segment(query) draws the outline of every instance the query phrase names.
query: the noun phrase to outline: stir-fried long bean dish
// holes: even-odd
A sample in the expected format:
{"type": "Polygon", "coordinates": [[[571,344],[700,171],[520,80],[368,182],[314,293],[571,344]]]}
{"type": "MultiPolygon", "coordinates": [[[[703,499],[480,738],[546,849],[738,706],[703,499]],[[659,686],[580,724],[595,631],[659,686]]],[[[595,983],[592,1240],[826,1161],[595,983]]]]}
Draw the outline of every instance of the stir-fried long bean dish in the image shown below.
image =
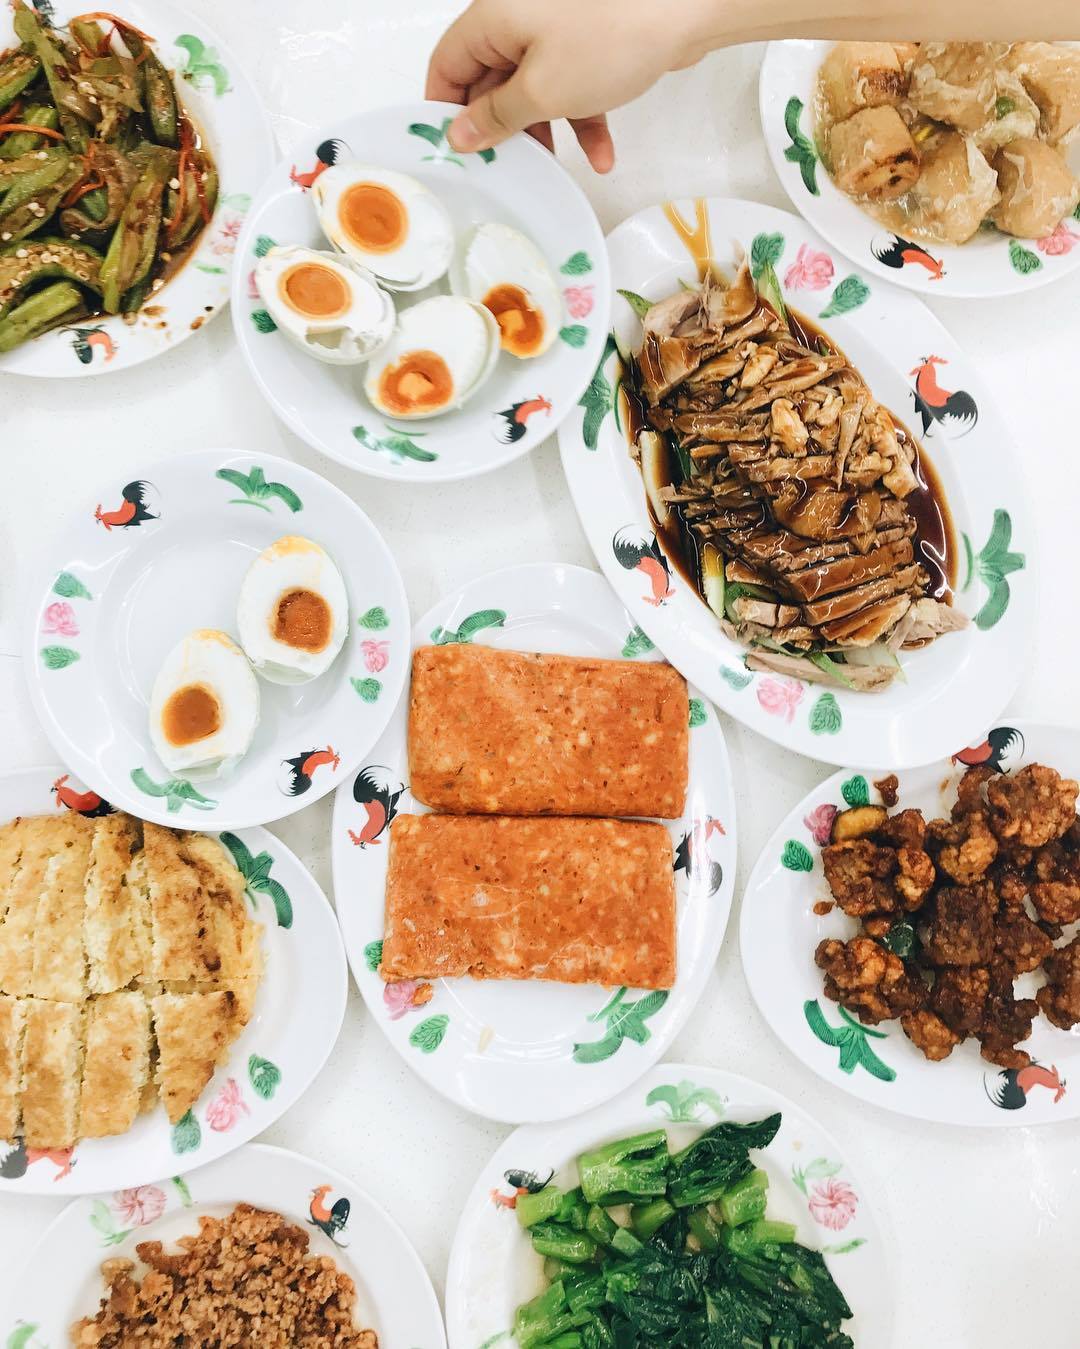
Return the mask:
{"type": "Polygon", "coordinates": [[[683,290],[646,309],[641,353],[630,363],[628,419],[662,549],[688,570],[727,634],[749,647],[745,665],[850,689],[874,691],[887,687],[900,672],[899,653],[966,625],[967,617],[951,606],[954,551],[947,507],[928,463],[911,433],[878,401],[842,351],[784,305],[777,285],[767,299],[759,295],[745,263],[728,288],[708,279],[700,290],[683,290]]]}
{"type": "Polygon", "coordinates": [[[14,25],[19,44],[0,57],[0,354],[52,328],[93,313],[133,315],[184,261],[212,214],[218,187],[214,162],[177,98],[172,76],[152,49],[152,39],[120,17],[99,11],[71,19],[65,30],[51,26],[34,10],[15,0],[14,25]]]}

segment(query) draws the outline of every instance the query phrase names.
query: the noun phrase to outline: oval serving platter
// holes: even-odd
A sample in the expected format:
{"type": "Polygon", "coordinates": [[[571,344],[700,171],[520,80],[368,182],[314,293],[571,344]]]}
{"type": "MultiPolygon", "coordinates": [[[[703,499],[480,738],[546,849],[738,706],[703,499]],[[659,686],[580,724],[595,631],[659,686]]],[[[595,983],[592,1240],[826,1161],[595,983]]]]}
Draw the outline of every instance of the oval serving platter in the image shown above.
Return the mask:
{"type": "Polygon", "coordinates": [[[672,1149],[688,1145],[702,1130],[723,1120],[746,1124],[779,1110],[784,1118],[776,1138],[754,1159],[769,1175],[769,1216],[796,1223],[798,1241],[821,1252],[854,1314],[843,1326],[861,1349],[885,1349],[890,1342],[892,1293],[883,1244],[862,1184],[845,1164],[840,1146],[796,1104],[770,1088],[717,1068],[664,1063],[652,1069],[632,1090],[581,1117],[553,1125],[526,1126],[514,1132],[488,1162],[472,1189],[455,1234],[447,1278],[447,1324],[450,1349],[475,1349],[510,1341],[515,1308],[543,1290],[542,1260],[535,1254],[513,1211],[517,1192],[507,1176],[524,1173],[572,1186],[574,1159],[586,1150],[607,1142],[664,1127],[672,1149]]]}
{"type": "Polygon", "coordinates": [[[28,604],[25,663],[31,695],[44,729],[63,761],[112,804],[153,822],[188,828],[240,828],[285,817],[321,798],[346,776],[385,728],[406,680],[409,645],[407,602],[395,561],[370,520],[355,503],[317,474],[286,460],[227,450],[206,450],[145,466],[146,477],[110,481],[49,548],[49,563],[28,604]],[[284,535],[307,535],[326,549],[342,573],[349,599],[349,636],[328,672],[305,684],[281,685],[259,680],[260,720],[251,748],[232,772],[218,779],[193,781],[165,770],[149,744],[148,709],[151,687],[166,655],[184,635],[199,628],[219,628],[235,636],[237,595],[246,569],[258,553],[284,535]]]}
{"type": "MultiPolygon", "coordinates": [[[[750,989],[764,1018],[792,1053],[834,1087],[889,1111],[939,1123],[986,1127],[1024,1126],[1074,1120],[1080,1115],[1080,1094],[1069,1091],[1069,1081],[1080,1073],[1080,1035],[1054,1028],[1041,1014],[1035,1018],[1031,1037],[1020,1045],[1034,1060],[1030,1070],[1003,1070],[983,1059],[973,1038],[959,1045],[943,1061],[931,1062],[906,1038],[897,1020],[868,1028],[823,995],[823,974],[814,964],[814,951],[822,938],[852,936],[857,925],[837,909],[823,916],[814,912],[815,902],[832,903],[820,860],[820,847],[836,810],[861,800],[880,801],[869,771],[845,770],[830,777],[804,799],[779,826],[756,863],[743,898],[740,923],[741,958],[750,989]]],[[[955,799],[955,788],[966,763],[986,762],[1009,773],[1035,761],[1080,779],[1080,731],[1072,727],[1054,727],[1012,719],[973,738],[970,749],[924,768],[899,773],[898,809],[921,808],[927,816],[947,814],[955,799]]],[[[1043,976],[1022,975],[1017,986],[1021,996],[1029,996],[1043,976]]]]}
{"type": "MultiPolygon", "coordinates": [[[[522,981],[455,979],[431,984],[384,984],[377,972],[383,931],[388,825],[397,813],[427,813],[408,791],[407,697],[363,768],[340,786],[335,800],[332,853],[337,908],[353,973],[370,1013],[406,1062],[436,1090],[478,1115],[507,1122],[560,1118],[589,1108],[619,1093],[661,1057],[700,997],[722,942],[733,892],[736,855],[735,804],[730,764],[715,711],[691,688],[690,775],[686,811],[681,821],[667,821],[673,843],[678,915],[678,978],[670,993],[522,981]]],[[[573,566],[537,564],[511,568],[474,580],[442,600],[414,627],[414,644],[473,641],[509,649],[649,660],[660,658],[598,574],[573,566]]]]}
{"type": "Polygon", "coordinates": [[[221,1218],[239,1202],[279,1213],[309,1234],[311,1254],[330,1258],[356,1282],[358,1323],[374,1330],[387,1349],[443,1349],[446,1343],[438,1302],[428,1274],[404,1232],[391,1217],[347,1176],[291,1151],[262,1144],[249,1144],[224,1161],[156,1184],[134,1185],[70,1204],[45,1231],[17,1284],[19,1292],[0,1327],[8,1345],[26,1349],[67,1344],[71,1324],[96,1312],[105,1287],[99,1268],[106,1259],[129,1259],[139,1264],[135,1246],[145,1240],[159,1241],[172,1250],[178,1237],[198,1233],[200,1215],[221,1218]]]}
{"type": "Polygon", "coordinates": [[[655,301],[698,281],[694,258],[680,235],[699,235],[706,252],[730,278],[744,249],[757,275],[771,267],[789,305],[829,333],[865,377],[874,394],[917,435],[941,483],[955,529],[955,604],[973,620],[967,628],[902,657],[905,676],[880,693],[862,693],[746,669],[744,646],[727,637],[693,585],[670,562],[654,563],[655,533],[639,471],[630,457],[619,390],[622,368],[619,352],[640,343],[640,323],[629,302],[616,294],[615,330],[582,407],[559,431],[562,463],[583,528],[604,573],[629,611],[671,663],[730,715],[789,749],[836,765],[856,761],[901,768],[943,757],[1000,713],[1022,678],[1035,618],[1035,526],[1026,495],[1017,451],[987,389],[947,333],[921,302],[846,267],[798,217],[769,207],[732,199],[697,199],[650,207],[620,224],[608,238],[614,286],[655,301]],[[931,388],[964,392],[974,412],[962,419],[918,394],[931,388]]]}
{"type": "MultiPolygon", "coordinates": [[[[266,1129],[300,1098],[329,1056],[341,1026],[346,1001],[347,974],[339,931],[328,901],[300,860],[271,833],[254,827],[220,837],[250,881],[246,892],[255,918],[261,925],[264,968],[251,1019],[191,1110],[172,1127],[161,1104],[139,1117],[127,1133],[107,1138],[82,1140],[71,1150],[38,1151],[0,1140],[0,1195],[66,1196],[138,1186],[220,1159],[266,1129]]],[[[0,775],[0,823],[18,816],[51,815],[70,809],[91,817],[107,813],[110,804],[62,768],[29,769],[0,775]]]]}
{"type": "MultiPolygon", "coordinates": [[[[0,373],[56,378],[102,374],[134,366],[169,351],[195,333],[228,302],[233,258],[241,227],[254,193],[274,162],[274,144],[268,118],[235,53],[197,16],[169,0],[122,0],[122,16],[156,39],[155,49],[175,77],[178,96],[207,141],[219,169],[221,185],[214,213],[189,259],[158,293],[154,304],[130,325],[119,316],[94,316],[57,329],[0,357],[0,373]]],[[[57,27],[87,9],[76,0],[52,0],[48,8],[57,27]]],[[[8,11],[0,19],[0,47],[6,47],[12,30],[8,11]]]]}
{"type": "MultiPolygon", "coordinates": [[[[836,187],[820,157],[816,142],[815,108],[818,71],[834,43],[826,41],[792,40],[769,43],[760,72],[759,102],[763,133],[774,169],[797,210],[830,244],[867,272],[896,285],[933,297],[987,298],[1024,292],[1059,281],[1080,266],[1080,226],[1072,216],[1060,222],[1051,234],[1037,240],[1015,238],[993,230],[981,231],[965,244],[914,243],[888,230],[836,187]]],[[[1074,143],[1066,156],[1074,174],[1080,171],[1080,148],[1074,143]]]]}
{"type": "MultiPolygon", "coordinates": [[[[554,157],[524,134],[481,154],[456,154],[444,134],[457,107],[442,103],[419,102],[358,113],[307,137],[294,156],[274,169],[252,206],[238,246],[238,270],[233,279],[233,322],[238,342],[260,390],[281,419],[313,448],[360,472],[397,481],[437,482],[464,478],[491,471],[523,455],[545,439],[574,408],[590,380],[603,347],[609,318],[609,270],[600,226],[585,195],[554,157]],[[520,361],[502,352],[493,376],[464,407],[433,418],[389,422],[367,402],[363,389],[364,366],[333,366],[311,359],[277,332],[254,287],[251,269],[274,243],[330,248],[319,226],[308,188],[325,165],[353,158],[413,176],[443,200],[459,238],[474,225],[490,220],[515,226],[534,240],[561,286],[564,313],[558,339],[541,357],[520,361]]],[[[446,289],[444,280],[422,292],[396,296],[399,309],[446,289]]]]}

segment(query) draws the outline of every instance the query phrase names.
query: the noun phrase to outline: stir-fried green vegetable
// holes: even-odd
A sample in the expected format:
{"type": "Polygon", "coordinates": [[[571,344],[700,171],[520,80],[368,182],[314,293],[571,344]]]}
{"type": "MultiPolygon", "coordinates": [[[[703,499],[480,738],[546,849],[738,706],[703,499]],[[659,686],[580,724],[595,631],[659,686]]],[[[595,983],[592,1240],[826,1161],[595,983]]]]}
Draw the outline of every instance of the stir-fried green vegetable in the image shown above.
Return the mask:
{"type": "Polygon", "coordinates": [[[768,1176],[753,1166],[749,1152],[767,1147],[775,1136],[782,1118],[777,1114],[748,1125],[721,1123],[672,1156],[663,1130],[628,1138],[583,1154],[578,1160],[581,1187],[564,1192],[552,1186],[517,1199],[517,1217],[544,1261],[550,1284],[543,1293],[518,1309],[512,1331],[520,1349],[854,1349],[841,1325],[852,1313],[819,1253],[796,1243],[794,1225],[766,1218],[768,1176]]]}
{"type": "Polygon", "coordinates": [[[0,57],[0,350],[6,351],[77,314],[134,312],[158,286],[165,268],[175,269],[210,219],[218,193],[217,169],[179,103],[172,76],[153,51],[152,39],[119,16],[94,12],[71,19],[65,30],[55,27],[22,0],[13,0],[17,47],[0,57]]]}

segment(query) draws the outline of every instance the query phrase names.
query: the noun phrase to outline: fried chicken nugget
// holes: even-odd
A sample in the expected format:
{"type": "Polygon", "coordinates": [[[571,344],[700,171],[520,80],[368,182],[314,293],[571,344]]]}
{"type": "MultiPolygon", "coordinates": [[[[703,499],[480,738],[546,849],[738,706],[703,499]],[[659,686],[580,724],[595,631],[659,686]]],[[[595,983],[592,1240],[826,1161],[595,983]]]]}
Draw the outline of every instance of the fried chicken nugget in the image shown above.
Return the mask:
{"type": "Polygon", "coordinates": [[[990,988],[990,970],[984,967],[949,967],[938,971],[930,996],[930,1007],[960,1039],[977,1032],[983,1024],[985,1007],[990,988]]]}
{"type": "Polygon", "coordinates": [[[931,1010],[923,1008],[903,1014],[900,1019],[903,1031],[929,1061],[939,1061],[947,1058],[955,1046],[961,1042],[961,1037],[953,1032],[944,1020],[931,1010]]]}
{"type": "Polygon", "coordinates": [[[1055,925],[1067,925],[1080,920],[1080,857],[1062,841],[1052,841],[1036,851],[1032,866],[1035,878],[1030,890],[1032,902],[1039,916],[1044,922],[1055,925]]]}
{"type": "Polygon", "coordinates": [[[942,966],[973,966],[989,964],[994,954],[994,920],[997,904],[996,897],[988,885],[982,883],[971,887],[945,886],[938,890],[934,900],[932,921],[919,933],[926,956],[932,964],[942,966]]]}
{"type": "Polygon", "coordinates": [[[827,997],[854,1013],[866,1024],[873,1025],[916,1009],[925,1001],[925,989],[909,976],[902,960],[878,942],[868,937],[857,936],[844,943],[835,939],[824,939],[815,950],[815,962],[825,973],[824,991],[827,997]]]}
{"type": "Polygon", "coordinates": [[[1045,961],[1045,969],[1048,981],[1036,994],[1037,1005],[1054,1025],[1067,1030],[1080,1022],[1080,937],[1076,937],[1065,947],[1053,952],[1045,961]]]}
{"type": "Polygon", "coordinates": [[[999,840],[1013,842],[1022,847],[1039,848],[1062,836],[1075,823],[1077,798],[1080,786],[1075,780],[1063,778],[1054,769],[1038,764],[1030,764],[1012,776],[999,776],[988,784],[987,794],[991,809],[991,827],[999,840]]]}
{"type": "Polygon", "coordinates": [[[928,827],[928,846],[938,868],[961,886],[970,885],[982,879],[998,852],[999,844],[987,821],[985,809],[981,806],[977,809],[956,814],[951,822],[933,820],[928,827]]]}
{"type": "Polygon", "coordinates": [[[1030,972],[1038,968],[1053,951],[1053,944],[1049,937],[1024,913],[1000,915],[995,923],[995,950],[997,960],[1009,968],[1014,975],[1030,972]]]}
{"type": "Polygon", "coordinates": [[[1024,1067],[1030,1062],[1030,1055],[1015,1046],[1030,1037],[1033,1021],[1040,1007],[1034,999],[1017,999],[1014,994],[1012,974],[1005,966],[995,965],[990,968],[990,986],[984,1010],[983,1024],[975,1034],[981,1044],[981,1054],[984,1059],[1001,1067],[1017,1069],[1024,1067]]]}

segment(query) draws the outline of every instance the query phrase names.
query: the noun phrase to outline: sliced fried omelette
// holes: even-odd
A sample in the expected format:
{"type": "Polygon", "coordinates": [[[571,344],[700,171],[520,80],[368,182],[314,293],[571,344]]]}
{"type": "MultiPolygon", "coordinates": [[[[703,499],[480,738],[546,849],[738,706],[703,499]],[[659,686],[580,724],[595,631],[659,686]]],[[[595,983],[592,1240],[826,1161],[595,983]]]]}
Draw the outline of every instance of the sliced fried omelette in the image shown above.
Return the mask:
{"type": "Polygon", "coordinates": [[[154,1028],[158,1049],[157,1081],[161,1099],[171,1123],[176,1123],[197,1100],[245,1023],[239,1000],[230,990],[179,994],[166,993],[151,999],[154,1028]]]}

